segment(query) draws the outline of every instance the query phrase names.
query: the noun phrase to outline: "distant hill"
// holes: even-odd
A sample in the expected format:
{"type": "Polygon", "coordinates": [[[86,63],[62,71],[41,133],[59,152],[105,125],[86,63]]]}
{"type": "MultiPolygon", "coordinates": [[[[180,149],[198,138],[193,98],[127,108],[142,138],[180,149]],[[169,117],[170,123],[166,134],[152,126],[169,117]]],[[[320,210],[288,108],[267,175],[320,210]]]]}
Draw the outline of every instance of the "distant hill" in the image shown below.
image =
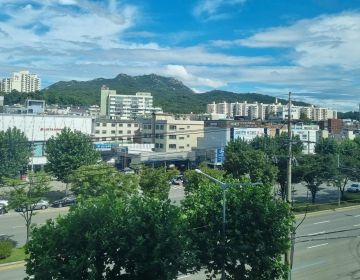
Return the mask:
{"type": "MultiPolygon", "coordinates": [[[[162,108],[165,112],[178,113],[189,113],[191,112],[198,113],[206,111],[206,104],[214,102],[239,102],[246,101],[250,103],[255,101],[265,103],[274,103],[275,97],[253,93],[246,93],[242,94],[238,93],[216,90],[203,93],[196,93],[179,81],[173,78],[160,76],[155,74],[136,76],[132,76],[120,74],[112,79],[99,78],[88,81],[78,81],[58,82],[41,91],[41,94],[49,104],[78,105],[87,105],[100,104],[100,90],[103,84],[111,89],[116,90],[118,94],[127,94],[131,95],[140,91],[151,92],[154,97],[154,105],[162,108]]],[[[305,106],[310,104],[300,102],[295,102],[295,104],[305,106]]],[[[279,102],[286,104],[287,100],[279,99],[279,102]]]]}
{"type": "Polygon", "coordinates": [[[359,120],[359,112],[357,111],[351,111],[347,112],[338,112],[338,118],[341,119],[348,119],[359,120]]]}

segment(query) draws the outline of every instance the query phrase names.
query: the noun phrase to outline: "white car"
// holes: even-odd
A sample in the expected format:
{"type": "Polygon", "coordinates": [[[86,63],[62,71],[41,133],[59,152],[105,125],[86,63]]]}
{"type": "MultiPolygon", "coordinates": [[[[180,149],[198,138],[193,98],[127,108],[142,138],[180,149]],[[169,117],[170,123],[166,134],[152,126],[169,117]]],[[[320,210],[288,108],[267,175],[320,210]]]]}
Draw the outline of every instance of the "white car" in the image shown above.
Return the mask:
{"type": "Polygon", "coordinates": [[[0,199],[0,204],[5,205],[3,206],[8,206],[8,200],[6,200],[0,199]]]}

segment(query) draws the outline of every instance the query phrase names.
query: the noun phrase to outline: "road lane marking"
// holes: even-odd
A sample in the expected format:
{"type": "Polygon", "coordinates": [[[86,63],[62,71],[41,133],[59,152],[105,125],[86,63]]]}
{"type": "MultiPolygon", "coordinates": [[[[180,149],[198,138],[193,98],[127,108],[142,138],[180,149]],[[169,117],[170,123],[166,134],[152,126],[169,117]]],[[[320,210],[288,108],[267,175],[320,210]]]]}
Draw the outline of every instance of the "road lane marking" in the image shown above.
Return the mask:
{"type": "Polygon", "coordinates": [[[22,228],[26,226],[24,225],[20,225],[22,226],[14,226],[12,227],[13,229],[18,228],[22,228]]]}
{"type": "Polygon", "coordinates": [[[319,232],[308,234],[308,236],[318,235],[326,233],[324,232],[326,231],[323,231],[319,232]]]}
{"type": "Polygon", "coordinates": [[[300,266],[296,266],[296,267],[292,269],[293,272],[308,268],[314,266],[315,266],[326,263],[325,261],[317,261],[319,262],[314,262],[306,264],[300,266]]]}
{"type": "Polygon", "coordinates": [[[314,225],[326,223],[327,223],[331,222],[327,220],[328,221],[324,221],[313,223],[314,225]]]}
{"type": "Polygon", "coordinates": [[[309,249],[323,246],[328,245],[328,243],[322,243],[324,244],[320,244],[312,246],[306,247],[309,249]]]}

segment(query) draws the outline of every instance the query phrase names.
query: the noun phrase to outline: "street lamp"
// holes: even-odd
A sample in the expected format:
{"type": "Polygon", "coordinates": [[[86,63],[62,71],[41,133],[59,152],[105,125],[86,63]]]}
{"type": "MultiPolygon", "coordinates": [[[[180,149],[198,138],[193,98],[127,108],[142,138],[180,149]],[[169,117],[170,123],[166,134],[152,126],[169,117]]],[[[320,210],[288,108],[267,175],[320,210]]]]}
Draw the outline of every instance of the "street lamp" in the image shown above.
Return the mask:
{"type": "MultiPolygon", "coordinates": [[[[223,193],[223,200],[222,219],[222,233],[223,249],[225,254],[226,240],[226,189],[231,186],[240,186],[238,187],[251,186],[262,185],[262,183],[247,183],[247,184],[236,182],[222,182],[219,180],[205,173],[199,169],[195,169],[196,172],[203,175],[212,181],[220,185],[221,188],[223,193]]],[[[221,280],[225,280],[226,278],[225,269],[225,265],[226,259],[224,256],[222,267],[221,280]]]]}

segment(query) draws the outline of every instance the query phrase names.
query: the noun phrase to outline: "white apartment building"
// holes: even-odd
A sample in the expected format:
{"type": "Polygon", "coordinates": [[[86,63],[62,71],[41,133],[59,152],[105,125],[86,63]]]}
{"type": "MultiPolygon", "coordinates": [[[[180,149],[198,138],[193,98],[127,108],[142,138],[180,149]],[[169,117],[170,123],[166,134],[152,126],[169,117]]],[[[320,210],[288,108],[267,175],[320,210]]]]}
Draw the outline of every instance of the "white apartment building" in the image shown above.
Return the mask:
{"type": "Polygon", "coordinates": [[[142,143],[151,143],[155,144],[155,152],[162,152],[175,153],[188,152],[197,147],[197,139],[203,137],[204,133],[204,121],[194,121],[184,118],[175,118],[174,116],[163,114],[154,114],[153,119],[145,119],[141,121],[142,125],[142,143]]]}
{"type": "MultiPolygon", "coordinates": [[[[288,111],[288,105],[283,105],[277,101],[273,104],[265,104],[256,102],[254,103],[248,103],[245,101],[242,103],[237,102],[235,103],[229,103],[225,102],[219,103],[212,103],[207,105],[207,113],[212,114],[225,114],[228,118],[232,118],[236,116],[241,116],[251,120],[259,119],[262,120],[270,119],[275,120],[283,120],[287,119],[288,111]]],[[[292,119],[299,119],[302,114],[306,116],[311,120],[317,121],[337,118],[337,111],[326,108],[322,108],[313,106],[309,107],[299,106],[292,105],[291,111],[292,113],[292,119]]]]}
{"type": "Polygon", "coordinates": [[[139,116],[143,116],[155,112],[161,113],[162,112],[161,108],[157,108],[153,107],[153,98],[150,92],[138,92],[134,95],[121,95],[117,94],[115,90],[111,90],[107,87],[103,86],[101,90],[101,97],[100,116],[109,116],[114,118],[125,119],[133,119],[139,116]]]}
{"type": "Polygon", "coordinates": [[[300,140],[303,144],[303,154],[314,154],[315,152],[315,147],[320,135],[320,130],[318,125],[305,125],[301,123],[299,123],[292,127],[291,130],[293,134],[293,136],[299,136],[300,140]]]}
{"type": "Polygon", "coordinates": [[[32,74],[28,71],[24,70],[19,72],[14,72],[11,78],[5,78],[1,80],[1,83],[0,88],[2,92],[9,93],[13,90],[15,90],[19,92],[33,92],[41,90],[41,80],[36,74],[32,74]]]}

